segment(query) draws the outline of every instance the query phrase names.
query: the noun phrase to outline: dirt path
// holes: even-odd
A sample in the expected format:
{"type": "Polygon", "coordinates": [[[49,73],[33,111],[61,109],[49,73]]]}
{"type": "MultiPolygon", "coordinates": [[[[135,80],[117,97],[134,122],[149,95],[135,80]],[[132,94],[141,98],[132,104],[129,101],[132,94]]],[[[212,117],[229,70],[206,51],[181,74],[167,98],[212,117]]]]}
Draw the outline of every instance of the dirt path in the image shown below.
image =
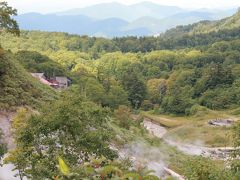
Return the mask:
{"type": "MultiPolygon", "coordinates": [[[[8,150],[11,150],[15,148],[14,140],[11,134],[11,122],[14,115],[14,113],[6,113],[0,112],[0,129],[2,130],[3,134],[3,139],[6,144],[7,144],[8,150]]],[[[15,173],[16,174],[18,173],[16,171],[12,171],[13,168],[14,170],[14,165],[12,164],[5,164],[2,166],[0,166],[0,180],[20,180],[20,178],[19,177],[15,177],[15,173]]]]}
{"type": "Polygon", "coordinates": [[[149,132],[150,133],[159,138],[162,138],[167,132],[166,128],[163,127],[158,124],[153,122],[149,119],[145,118],[143,122],[143,125],[149,132]]]}
{"type": "Polygon", "coordinates": [[[3,135],[3,139],[5,143],[6,143],[9,150],[13,149],[15,148],[14,141],[14,140],[11,134],[11,121],[14,115],[13,113],[6,113],[0,112],[0,128],[2,131],[3,135]]]}

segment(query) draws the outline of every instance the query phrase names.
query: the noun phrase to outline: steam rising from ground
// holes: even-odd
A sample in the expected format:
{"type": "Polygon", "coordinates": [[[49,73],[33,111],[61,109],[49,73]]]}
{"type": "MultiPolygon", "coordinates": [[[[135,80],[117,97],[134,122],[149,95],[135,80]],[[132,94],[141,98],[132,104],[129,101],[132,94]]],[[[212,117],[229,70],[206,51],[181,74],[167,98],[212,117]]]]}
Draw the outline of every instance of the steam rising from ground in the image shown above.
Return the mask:
{"type": "Polygon", "coordinates": [[[142,167],[140,166],[145,166],[149,169],[153,170],[156,172],[154,174],[160,177],[162,177],[164,173],[164,167],[168,166],[167,165],[164,156],[166,157],[166,155],[163,155],[159,149],[160,148],[157,148],[153,147],[142,141],[138,141],[124,146],[124,148],[119,151],[119,154],[121,158],[129,158],[133,163],[135,168],[142,167]]]}
{"type": "Polygon", "coordinates": [[[165,128],[158,124],[153,123],[153,122],[148,119],[145,119],[144,122],[144,126],[149,132],[150,133],[157,137],[161,138],[169,145],[176,148],[180,151],[186,154],[191,155],[195,155],[199,156],[201,155],[205,157],[210,157],[214,159],[224,159],[229,158],[229,157],[231,153],[234,149],[233,147],[224,147],[210,148],[205,146],[203,141],[199,140],[194,141],[196,142],[191,143],[187,143],[179,142],[174,139],[169,138],[171,137],[167,137],[164,135],[168,132],[167,131],[165,128]]]}

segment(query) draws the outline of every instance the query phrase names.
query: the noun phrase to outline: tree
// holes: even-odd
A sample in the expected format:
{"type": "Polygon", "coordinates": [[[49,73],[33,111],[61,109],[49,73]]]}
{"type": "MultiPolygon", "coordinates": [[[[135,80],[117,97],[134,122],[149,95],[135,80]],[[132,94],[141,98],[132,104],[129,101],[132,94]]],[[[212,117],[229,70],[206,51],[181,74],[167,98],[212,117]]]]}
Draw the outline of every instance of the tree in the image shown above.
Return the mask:
{"type": "Polygon", "coordinates": [[[147,85],[147,89],[149,97],[150,100],[154,103],[161,103],[164,96],[165,96],[167,89],[167,87],[166,80],[162,79],[150,79],[149,81],[148,79],[147,85]]]}
{"type": "MultiPolygon", "coordinates": [[[[105,97],[105,91],[103,86],[97,79],[93,78],[87,78],[86,77],[85,82],[83,82],[81,86],[85,86],[84,87],[86,96],[87,97],[94,102],[98,104],[101,104],[102,105],[104,101],[105,97]]],[[[79,87],[81,88],[83,87],[79,87]]]]}
{"type": "Polygon", "coordinates": [[[146,87],[144,81],[140,79],[139,75],[130,68],[123,76],[122,82],[123,80],[123,85],[128,93],[128,98],[131,103],[132,107],[136,109],[138,109],[141,105],[146,96],[146,87]]]}
{"type": "Polygon", "coordinates": [[[40,114],[33,114],[32,116],[24,118],[20,121],[15,118],[14,127],[15,138],[17,146],[16,149],[9,154],[9,161],[19,168],[23,175],[27,175],[34,179],[49,179],[56,175],[58,170],[56,164],[56,160],[58,156],[62,157],[73,167],[86,160],[89,160],[90,157],[100,158],[102,155],[109,159],[117,158],[117,154],[109,148],[109,141],[113,134],[114,133],[109,133],[109,129],[106,122],[108,118],[108,110],[102,108],[78,95],[71,91],[72,92],[64,94],[61,99],[48,105],[41,110],[40,114]]]}
{"type": "Polygon", "coordinates": [[[161,105],[161,108],[166,112],[177,114],[183,114],[187,113],[187,109],[188,110],[192,107],[193,103],[192,97],[192,90],[190,86],[180,87],[175,86],[174,88],[168,90],[168,92],[166,96],[165,96],[161,105]]]}
{"type": "Polygon", "coordinates": [[[19,36],[20,34],[19,28],[17,22],[11,16],[17,15],[17,10],[9,6],[7,2],[0,2],[0,33],[5,30],[8,32],[15,34],[19,36]]]}
{"type": "Polygon", "coordinates": [[[128,95],[126,91],[119,85],[111,85],[109,92],[107,93],[104,100],[104,104],[108,106],[113,109],[115,109],[119,107],[121,105],[129,105],[128,99],[128,95]]]}
{"type": "Polygon", "coordinates": [[[131,111],[127,106],[121,105],[114,111],[114,114],[118,121],[119,121],[119,125],[124,128],[128,129],[130,128],[131,120],[130,115],[131,117],[131,111]]]}
{"type": "Polygon", "coordinates": [[[15,54],[15,58],[30,72],[34,73],[35,72],[43,72],[46,77],[49,78],[56,76],[65,76],[67,75],[66,71],[59,63],[55,62],[46,56],[40,54],[40,53],[33,51],[20,51],[15,54]]]}

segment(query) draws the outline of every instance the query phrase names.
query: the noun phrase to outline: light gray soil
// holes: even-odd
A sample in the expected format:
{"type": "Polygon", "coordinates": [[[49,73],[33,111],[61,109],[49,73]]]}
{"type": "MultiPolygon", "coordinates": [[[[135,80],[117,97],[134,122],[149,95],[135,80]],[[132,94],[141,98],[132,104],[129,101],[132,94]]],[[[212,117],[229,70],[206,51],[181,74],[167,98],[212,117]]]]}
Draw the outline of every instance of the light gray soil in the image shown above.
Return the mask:
{"type": "MultiPolygon", "coordinates": [[[[10,113],[0,112],[0,129],[2,130],[3,134],[3,141],[7,144],[8,150],[11,150],[15,148],[14,140],[11,134],[11,122],[14,115],[14,113],[10,113]]],[[[2,166],[0,166],[0,180],[19,180],[19,177],[15,177],[15,176],[17,173],[16,171],[12,171],[13,168],[14,170],[14,165],[12,164],[5,164],[2,166]]]]}
{"type": "Polygon", "coordinates": [[[232,151],[234,151],[234,147],[222,147],[212,148],[201,146],[196,145],[177,142],[174,140],[163,136],[165,135],[167,131],[166,128],[165,128],[160,125],[153,122],[146,118],[145,117],[143,124],[143,125],[149,132],[150,133],[157,137],[161,138],[168,144],[175,147],[180,151],[186,154],[191,155],[201,155],[205,157],[210,157],[214,159],[225,159],[229,158],[232,151]]]}

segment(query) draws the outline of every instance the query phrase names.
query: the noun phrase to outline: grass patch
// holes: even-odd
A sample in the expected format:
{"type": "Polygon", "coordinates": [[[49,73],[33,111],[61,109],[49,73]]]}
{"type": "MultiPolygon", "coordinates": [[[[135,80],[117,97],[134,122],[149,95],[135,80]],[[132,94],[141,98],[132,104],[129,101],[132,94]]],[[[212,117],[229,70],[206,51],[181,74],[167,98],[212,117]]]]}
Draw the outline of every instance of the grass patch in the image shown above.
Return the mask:
{"type": "Polygon", "coordinates": [[[186,120],[179,120],[179,118],[175,120],[176,119],[169,119],[168,117],[153,115],[146,112],[142,112],[141,114],[145,117],[150,119],[155,122],[158,123],[163,126],[167,128],[174,128],[180,126],[181,126],[186,123],[186,120]]]}
{"type": "Polygon", "coordinates": [[[193,144],[195,145],[213,147],[220,147],[231,146],[233,145],[232,140],[232,128],[222,127],[218,127],[210,126],[208,123],[209,120],[218,119],[230,119],[237,120],[239,117],[235,115],[235,117],[231,112],[233,111],[215,111],[209,110],[204,113],[198,113],[193,116],[183,116],[177,117],[179,116],[163,115],[154,115],[149,112],[142,112],[142,115],[168,128],[168,132],[165,135],[166,138],[170,138],[180,142],[193,144]]]}

